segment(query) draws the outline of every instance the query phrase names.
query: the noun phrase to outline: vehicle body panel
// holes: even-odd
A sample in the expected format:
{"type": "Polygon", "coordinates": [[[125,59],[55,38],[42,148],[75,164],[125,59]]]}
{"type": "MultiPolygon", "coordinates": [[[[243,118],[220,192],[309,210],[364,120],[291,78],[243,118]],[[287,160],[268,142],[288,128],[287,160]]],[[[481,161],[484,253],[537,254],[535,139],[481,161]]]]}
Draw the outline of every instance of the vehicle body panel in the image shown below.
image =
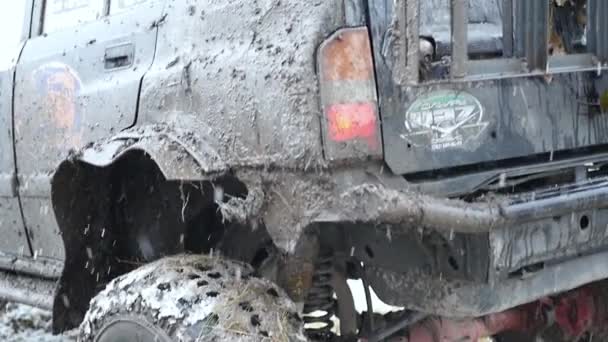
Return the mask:
{"type": "Polygon", "coordinates": [[[229,166],[270,166],[310,170],[323,164],[320,125],[321,114],[314,56],[321,42],[341,25],[343,14],[342,1],[306,2],[265,0],[257,3],[233,0],[225,1],[189,1],[166,9],[166,24],[160,27],[157,55],[151,69],[144,78],[138,124],[166,123],[185,128],[196,127],[192,134],[203,136],[229,166]]]}
{"type": "MultiPolygon", "coordinates": [[[[12,95],[13,91],[12,84],[15,68],[15,64],[5,63],[0,63],[0,125],[5,128],[0,133],[0,230],[2,231],[3,237],[0,242],[0,250],[5,253],[20,255],[31,255],[29,248],[21,214],[19,203],[16,192],[16,178],[14,161],[12,121],[12,95]]],[[[19,49],[15,49],[14,57],[18,56],[19,49]]]]}
{"type": "Polygon", "coordinates": [[[385,107],[383,120],[387,162],[395,173],[405,174],[472,165],[482,163],[508,163],[509,159],[546,154],[545,160],[557,159],[562,152],[593,146],[600,146],[608,143],[608,116],[583,103],[587,97],[583,89],[587,84],[596,82],[594,75],[555,75],[550,85],[541,79],[532,80],[524,79],[477,82],[468,84],[411,88],[402,93],[402,103],[392,107],[385,107]],[[438,109],[429,112],[421,111],[416,107],[415,99],[427,99],[432,102],[432,96],[443,96],[456,99],[464,98],[464,94],[469,94],[478,101],[480,105],[470,104],[471,109],[476,106],[473,121],[468,121],[467,102],[461,107],[438,109]],[[430,112],[434,122],[416,122],[415,115],[423,115],[430,112]],[[461,116],[449,117],[445,115],[455,113],[461,116]],[[446,88],[457,93],[445,92],[446,88]]]}
{"type": "Polygon", "coordinates": [[[0,229],[3,237],[0,241],[0,250],[4,253],[31,257],[31,253],[24,228],[16,186],[16,179],[15,157],[13,145],[13,90],[15,69],[29,29],[29,15],[25,15],[28,8],[31,9],[31,3],[24,1],[15,4],[24,8],[15,9],[15,13],[6,13],[0,16],[0,20],[5,20],[4,25],[12,25],[12,29],[6,30],[4,39],[0,40],[4,45],[0,52],[0,125],[2,129],[0,133],[0,229]],[[13,16],[12,21],[4,16],[8,15],[13,16]],[[23,28],[22,32],[13,32],[19,28],[23,28]],[[17,34],[16,38],[11,36],[17,34]],[[11,43],[6,42],[7,38],[11,43]]]}
{"type": "Polygon", "coordinates": [[[153,23],[161,16],[164,1],[160,0],[141,3],[127,11],[76,26],[38,35],[27,42],[17,69],[15,113],[17,163],[19,170],[19,188],[26,225],[30,231],[33,248],[40,255],[62,259],[64,254],[50,200],[50,179],[53,171],[69,151],[133,125],[136,117],[141,79],[153,61],[157,30],[153,23]]]}

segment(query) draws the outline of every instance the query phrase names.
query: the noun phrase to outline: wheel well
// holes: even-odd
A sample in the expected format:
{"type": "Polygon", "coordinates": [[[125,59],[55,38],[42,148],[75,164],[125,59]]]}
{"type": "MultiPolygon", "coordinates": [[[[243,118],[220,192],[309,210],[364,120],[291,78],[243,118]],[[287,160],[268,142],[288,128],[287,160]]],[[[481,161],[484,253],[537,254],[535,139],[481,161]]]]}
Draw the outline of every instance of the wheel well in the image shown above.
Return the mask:
{"type": "Polygon", "coordinates": [[[248,191],[246,185],[231,175],[226,175],[211,181],[167,181],[154,161],[145,152],[132,151],[108,167],[100,168],[79,161],[62,163],[53,180],[53,205],[64,243],[66,258],[64,270],[58,286],[53,311],[53,328],[56,333],[76,327],[81,322],[88,307],[89,300],[111,280],[140,266],[165,256],[183,253],[218,253],[230,258],[253,264],[259,265],[276,250],[264,226],[258,223],[247,225],[224,221],[218,204],[235,197],[246,198],[248,191]]]}

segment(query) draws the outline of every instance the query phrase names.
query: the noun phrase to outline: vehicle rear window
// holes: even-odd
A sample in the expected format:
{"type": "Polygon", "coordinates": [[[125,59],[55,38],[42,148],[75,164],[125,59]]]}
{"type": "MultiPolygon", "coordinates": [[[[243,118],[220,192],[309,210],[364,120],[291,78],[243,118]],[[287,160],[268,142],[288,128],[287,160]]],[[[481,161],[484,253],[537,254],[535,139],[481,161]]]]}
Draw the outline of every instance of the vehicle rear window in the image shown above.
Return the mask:
{"type": "Polygon", "coordinates": [[[149,1],[147,0],[110,0],[110,15],[116,14],[124,12],[137,5],[149,1]]]}
{"type": "Polygon", "coordinates": [[[44,33],[49,33],[76,26],[83,23],[93,21],[101,17],[104,13],[106,0],[46,0],[44,12],[43,29],[44,33]]]}

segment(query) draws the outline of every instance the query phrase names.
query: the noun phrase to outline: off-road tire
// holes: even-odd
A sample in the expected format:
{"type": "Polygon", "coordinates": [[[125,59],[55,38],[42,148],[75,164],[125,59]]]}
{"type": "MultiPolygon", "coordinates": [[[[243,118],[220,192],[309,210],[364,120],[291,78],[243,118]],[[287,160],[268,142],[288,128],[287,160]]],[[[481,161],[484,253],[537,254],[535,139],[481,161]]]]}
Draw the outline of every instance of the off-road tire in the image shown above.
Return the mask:
{"type": "Polygon", "coordinates": [[[119,335],[126,339],[117,329],[122,325],[121,329],[133,330],[126,335],[131,336],[141,330],[141,335],[154,336],[153,341],[223,341],[305,341],[302,322],[297,313],[296,306],[281,289],[268,281],[253,277],[251,268],[247,265],[214,257],[196,255],[169,257],[147,265],[113,280],[91,301],[89,309],[80,327],[80,341],[113,341],[108,336],[119,335]]]}

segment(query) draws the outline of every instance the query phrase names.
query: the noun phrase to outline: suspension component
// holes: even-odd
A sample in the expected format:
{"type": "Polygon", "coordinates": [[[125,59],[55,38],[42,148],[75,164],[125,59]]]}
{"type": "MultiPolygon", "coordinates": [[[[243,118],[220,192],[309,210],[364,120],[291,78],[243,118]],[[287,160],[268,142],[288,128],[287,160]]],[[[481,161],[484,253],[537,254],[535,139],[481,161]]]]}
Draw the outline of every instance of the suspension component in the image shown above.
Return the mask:
{"type": "Polygon", "coordinates": [[[332,329],[334,326],[332,319],[336,312],[336,301],[334,298],[334,289],[332,285],[333,265],[331,258],[322,258],[317,263],[313,277],[312,286],[309,291],[306,302],[303,309],[305,328],[307,334],[310,339],[319,340],[323,340],[328,339],[334,336],[332,329]]]}

